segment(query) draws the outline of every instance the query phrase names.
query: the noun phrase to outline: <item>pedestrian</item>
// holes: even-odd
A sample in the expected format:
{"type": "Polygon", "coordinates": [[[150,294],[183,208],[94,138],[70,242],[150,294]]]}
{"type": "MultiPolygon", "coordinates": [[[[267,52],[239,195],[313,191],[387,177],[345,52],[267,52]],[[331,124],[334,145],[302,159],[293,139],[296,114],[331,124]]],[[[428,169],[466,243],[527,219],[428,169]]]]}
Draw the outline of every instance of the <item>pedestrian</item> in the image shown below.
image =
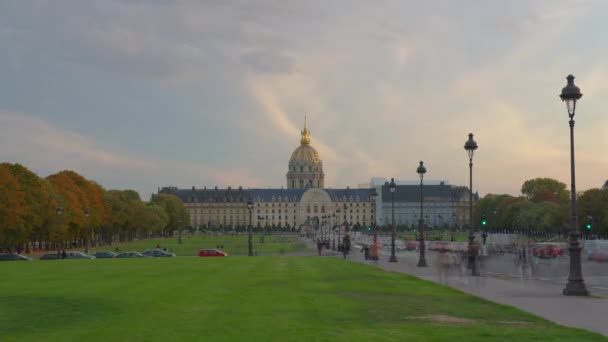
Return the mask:
{"type": "Polygon", "coordinates": [[[350,250],[351,244],[349,235],[345,235],[345,236],[343,239],[343,244],[342,248],[343,258],[346,259],[348,254],[350,250]]]}
{"type": "Polygon", "coordinates": [[[62,252],[61,257],[62,259],[66,259],[67,258],[67,254],[65,250],[65,248],[62,252]]]}
{"type": "Polygon", "coordinates": [[[61,259],[61,253],[59,249],[57,251],[57,259],[61,259]]]}
{"type": "Polygon", "coordinates": [[[320,256],[322,255],[322,251],[323,245],[320,239],[318,239],[317,242],[318,255],[320,256]]]}
{"type": "Polygon", "coordinates": [[[369,259],[369,246],[367,245],[363,245],[361,251],[362,252],[364,252],[364,259],[367,260],[369,259]]]}
{"type": "Polygon", "coordinates": [[[447,273],[450,261],[447,248],[444,243],[440,243],[439,248],[437,251],[437,261],[436,261],[439,278],[439,282],[443,284],[447,284],[447,273]]]}

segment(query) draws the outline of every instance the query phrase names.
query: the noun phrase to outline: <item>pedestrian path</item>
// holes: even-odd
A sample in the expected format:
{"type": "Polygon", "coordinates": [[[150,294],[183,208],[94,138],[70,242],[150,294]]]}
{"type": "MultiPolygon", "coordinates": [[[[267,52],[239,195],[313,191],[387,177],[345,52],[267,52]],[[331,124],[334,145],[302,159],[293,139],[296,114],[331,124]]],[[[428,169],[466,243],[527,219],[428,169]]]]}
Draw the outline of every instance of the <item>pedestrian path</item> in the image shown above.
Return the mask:
{"type": "MultiPolygon", "coordinates": [[[[538,315],[544,318],[566,326],[586,329],[608,336],[608,325],[605,320],[608,315],[608,296],[573,297],[563,296],[562,291],[565,284],[558,284],[536,280],[493,275],[488,273],[480,277],[473,277],[466,275],[460,276],[452,272],[448,278],[447,285],[471,294],[499,303],[512,306],[538,315]]],[[[389,271],[406,273],[430,281],[439,283],[439,273],[435,265],[435,254],[427,251],[427,261],[429,267],[422,268],[416,267],[418,256],[417,252],[397,252],[398,263],[388,263],[389,253],[382,249],[380,261],[364,261],[363,253],[359,253],[359,249],[354,248],[350,256],[350,260],[375,265],[389,271]]]]}

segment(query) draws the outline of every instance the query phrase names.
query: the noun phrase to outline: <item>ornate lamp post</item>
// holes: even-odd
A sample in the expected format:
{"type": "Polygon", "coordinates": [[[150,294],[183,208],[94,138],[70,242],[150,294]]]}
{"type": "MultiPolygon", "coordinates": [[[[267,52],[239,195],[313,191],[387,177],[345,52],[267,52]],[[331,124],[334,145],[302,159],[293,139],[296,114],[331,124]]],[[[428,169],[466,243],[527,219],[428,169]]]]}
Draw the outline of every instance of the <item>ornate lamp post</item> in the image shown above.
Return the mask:
{"type": "Polygon", "coordinates": [[[373,233],[373,243],[376,244],[377,242],[376,222],[375,218],[377,217],[374,214],[377,212],[375,211],[376,205],[376,201],[378,197],[378,194],[375,188],[372,191],[371,195],[372,207],[372,217],[371,222],[373,233]]]}
{"type": "Polygon", "coordinates": [[[178,244],[182,245],[182,221],[180,220],[177,221],[178,225],[178,244]]]}
{"type": "Polygon", "coordinates": [[[394,210],[394,194],[396,190],[396,183],[394,182],[394,178],[391,178],[391,183],[390,181],[389,187],[391,194],[391,211],[392,219],[391,223],[392,227],[391,238],[391,255],[388,261],[391,262],[397,262],[397,260],[395,254],[395,235],[394,210]]]}
{"type": "MultiPolygon", "coordinates": [[[[339,250],[340,240],[341,228],[341,224],[337,224],[338,231],[337,234],[338,244],[338,248],[339,250]]],[[[337,223],[339,222],[341,209],[339,208],[336,209],[337,223]]]]}
{"type": "Polygon", "coordinates": [[[423,179],[425,172],[426,174],[426,169],[423,164],[421,160],[416,172],[420,175],[420,218],[421,216],[420,223],[420,241],[419,256],[419,260],[416,267],[427,267],[425,256],[425,238],[424,234],[423,205],[424,200],[423,195],[423,179]]]}
{"type": "Polygon", "coordinates": [[[583,280],[581,266],[581,249],[578,239],[579,234],[577,225],[576,204],[575,169],[574,154],[574,118],[577,100],[581,98],[582,94],[577,86],[574,85],[574,75],[567,75],[567,84],[562,90],[560,97],[566,103],[569,117],[570,137],[571,173],[571,214],[569,240],[570,264],[568,282],[563,291],[563,295],[576,296],[585,296],[589,295],[583,280]]]}
{"type": "Polygon", "coordinates": [[[465,143],[464,148],[467,152],[469,160],[470,176],[470,187],[469,210],[469,265],[472,271],[472,276],[479,276],[479,273],[476,267],[476,250],[474,247],[474,241],[475,237],[474,233],[473,210],[473,197],[472,180],[472,176],[473,158],[474,152],[478,147],[477,143],[473,139],[473,134],[469,132],[469,139],[465,143]]]}
{"type": "Polygon", "coordinates": [[[331,219],[330,221],[331,223],[332,245],[332,250],[335,251],[336,249],[336,236],[335,217],[336,217],[335,213],[330,215],[331,219]]]}
{"type": "Polygon", "coordinates": [[[253,207],[253,203],[250,199],[247,203],[247,207],[249,214],[248,236],[248,256],[253,256],[252,243],[252,219],[253,207]]]}
{"type": "Polygon", "coordinates": [[[61,205],[58,205],[57,210],[56,208],[56,213],[58,217],[59,221],[60,226],[61,225],[61,221],[63,212],[63,207],[62,209],[61,205]]]}
{"type": "MultiPolygon", "coordinates": [[[[88,226],[86,230],[85,228],[85,232],[84,237],[85,235],[84,244],[85,244],[84,249],[85,247],[84,253],[87,254],[88,254],[88,226]]],[[[85,216],[87,219],[87,226],[88,224],[88,219],[90,214],[90,210],[87,206],[87,208],[85,208],[85,216]]]]}

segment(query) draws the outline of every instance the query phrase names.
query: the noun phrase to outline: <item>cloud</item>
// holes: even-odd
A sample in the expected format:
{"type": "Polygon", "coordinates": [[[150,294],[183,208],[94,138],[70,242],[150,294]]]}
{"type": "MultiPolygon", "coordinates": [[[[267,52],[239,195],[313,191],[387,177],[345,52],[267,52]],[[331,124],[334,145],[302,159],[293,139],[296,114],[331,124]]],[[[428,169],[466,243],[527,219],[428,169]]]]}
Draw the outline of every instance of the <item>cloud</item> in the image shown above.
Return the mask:
{"type": "Polygon", "coordinates": [[[383,1],[372,4],[367,1],[297,2],[265,1],[110,1],[96,2],[2,2],[0,8],[0,56],[0,72],[14,71],[0,81],[0,101],[4,107],[43,119],[12,113],[8,133],[13,141],[24,138],[24,147],[2,148],[3,156],[56,170],[67,164],[108,179],[107,184],[134,184],[143,189],[162,184],[256,186],[283,186],[289,153],[298,146],[303,116],[308,115],[313,141],[324,162],[327,185],[334,187],[362,183],[374,176],[413,179],[419,159],[429,166],[429,178],[449,180],[453,184],[468,184],[468,167],[462,147],[467,133],[473,132],[480,145],[474,170],[479,192],[516,192],[526,178],[545,175],[569,180],[567,125],[557,95],[568,73],[574,73],[584,95],[577,127],[577,169],[583,188],[603,183],[605,164],[601,157],[608,147],[607,120],[602,116],[608,97],[603,97],[607,50],[599,33],[608,29],[600,15],[608,6],[602,1],[583,1],[572,7],[571,1],[515,1],[467,6],[455,2],[383,1]],[[108,133],[103,123],[120,121],[130,123],[108,133]],[[108,134],[123,146],[102,141],[108,134]],[[74,97],[73,88],[83,89],[84,96],[74,97]],[[71,130],[62,129],[69,116],[71,130]],[[95,108],[108,116],[94,115],[95,108]],[[87,132],[97,140],[76,132],[87,132]]]}
{"type": "Polygon", "coordinates": [[[43,176],[66,169],[70,169],[80,173],[85,177],[100,182],[105,188],[131,188],[139,191],[143,198],[147,198],[157,187],[165,185],[178,185],[186,188],[191,186],[213,184],[220,186],[239,185],[246,187],[261,186],[265,182],[251,174],[249,169],[244,167],[223,168],[186,161],[139,157],[120,148],[103,145],[80,133],[65,129],[23,113],[0,112],[0,160],[22,164],[43,176]],[[247,179],[247,184],[242,183],[247,179]]]}

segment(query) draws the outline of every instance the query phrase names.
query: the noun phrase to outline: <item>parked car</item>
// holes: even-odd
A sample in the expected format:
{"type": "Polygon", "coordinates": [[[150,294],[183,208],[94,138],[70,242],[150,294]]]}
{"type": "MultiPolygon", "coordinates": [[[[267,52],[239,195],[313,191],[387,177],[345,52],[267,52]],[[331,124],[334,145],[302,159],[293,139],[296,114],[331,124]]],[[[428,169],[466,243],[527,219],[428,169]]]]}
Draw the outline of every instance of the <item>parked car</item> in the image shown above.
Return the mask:
{"type": "Polygon", "coordinates": [[[18,254],[0,254],[0,261],[27,261],[32,260],[31,258],[18,254]]]}
{"type": "Polygon", "coordinates": [[[589,253],[588,259],[591,261],[604,262],[608,261],[608,250],[603,250],[597,249],[594,251],[589,253]]]}
{"type": "Polygon", "coordinates": [[[74,251],[68,251],[66,254],[66,259],[94,259],[97,257],[90,255],[86,254],[82,252],[74,251]]]}
{"type": "Polygon", "coordinates": [[[199,257],[224,257],[228,256],[228,254],[222,251],[215,249],[204,249],[199,251],[199,257]]]}
{"type": "Polygon", "coordinates": [[[45,254],[40,257],[40,260],[54,260],[61,259],[61,256],[59,256],[59,258],[57,253],[48,253],[50,254],[45,254]]]}
{"type": "Polygon", "coordinates": [[[538,257],[542,259],[548,259],[557,258],[565,254],[565,249],[560,246],[555,244],[549,243],[537,243],[532,245],[532,252],[534,257],[538,257]]]}
{"type": "Polygon", "coordinates": [[[141,254],[148,257],[174,257],[177,256],[173,253],[169,253],[165,251],[158,249],[154,249],[150,250],[147,250],[141,254]]]}
{"type": "Polygon", "coordinates": [[[95,252],[95,257],[98,258],[115,258],[118,254],[108,250],[104,251],[100,251],[96,253],[95,252]]]}
{"type": "Polygon", "coordinates": [[[145,257],[144,255],[138,252],[132,251],[131,252],[127,252],[121,253],[116,256],[116,258],[141,258],[145,257]]]}

